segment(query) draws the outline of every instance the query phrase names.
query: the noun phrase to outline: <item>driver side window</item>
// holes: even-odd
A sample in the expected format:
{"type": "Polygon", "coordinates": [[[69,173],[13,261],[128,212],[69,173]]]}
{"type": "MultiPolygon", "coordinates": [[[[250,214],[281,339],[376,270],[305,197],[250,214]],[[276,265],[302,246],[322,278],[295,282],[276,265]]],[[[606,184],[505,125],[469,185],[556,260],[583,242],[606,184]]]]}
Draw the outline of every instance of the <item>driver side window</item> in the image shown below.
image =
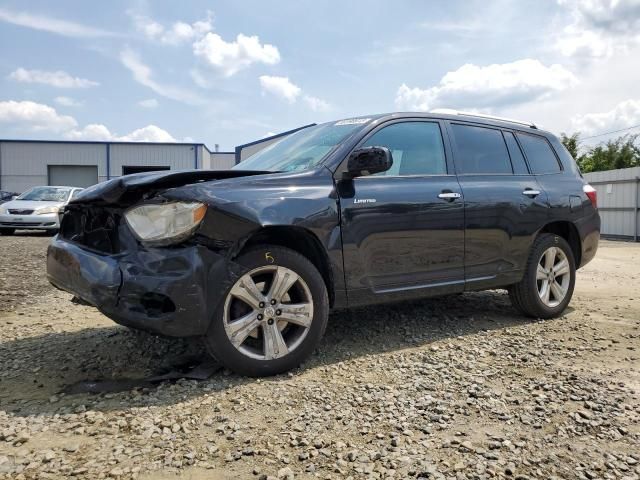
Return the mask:
{"type": "Polygon", "coordinates": [[[375,175],[382,176],[438,175],[447,174],[443,141],[439,124],[434,122],[404,122],[393,124],[383,128],[371,136],[362,146],[385,146],[392,152],[393,164],[389,170],[375,175]]]}

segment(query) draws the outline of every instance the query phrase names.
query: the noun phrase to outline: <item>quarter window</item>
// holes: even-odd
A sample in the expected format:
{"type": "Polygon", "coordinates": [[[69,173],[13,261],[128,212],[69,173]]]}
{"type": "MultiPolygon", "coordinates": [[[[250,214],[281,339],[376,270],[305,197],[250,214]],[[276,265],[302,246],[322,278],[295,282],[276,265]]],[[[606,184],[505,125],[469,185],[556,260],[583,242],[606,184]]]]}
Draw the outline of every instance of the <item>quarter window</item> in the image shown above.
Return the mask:
{"type": "Polygon", "coordinates": [[[390,170],[376,175],[387,176],[433,175],[447,174],[443,141],[439,124],[432,122],[404,122],[393,124],[383,128],[372,135],[363,146],[385,146],[391,150],[393,158],[393,164],[390,170]]]}
{"type": "Polygon", "coordinates": [[[457,124],[452,124],[453,131],[457,148],[456,164],[460,173],[467,174],[509,174],[513,173],[506,145],[501,131],[488,128],[457,124]]]}
{"type": "Polygon", "coordinates": [[[557,159],[547,140],[542,137],[518,133],[517,135],[526,156],[529,164],[533,173],[537,174],[552,173],[558,173],[561,169],[557,159]]]}

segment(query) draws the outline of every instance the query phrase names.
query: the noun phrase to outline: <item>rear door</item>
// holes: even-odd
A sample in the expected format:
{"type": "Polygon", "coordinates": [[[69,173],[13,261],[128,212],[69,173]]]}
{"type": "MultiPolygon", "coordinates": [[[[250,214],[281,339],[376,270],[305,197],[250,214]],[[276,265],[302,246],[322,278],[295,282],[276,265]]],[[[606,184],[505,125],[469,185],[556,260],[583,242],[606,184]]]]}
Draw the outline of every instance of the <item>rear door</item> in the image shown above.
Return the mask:
{"type": "Polygon", "coordinates": [[[466,288],[470,290],[511,283],[519,280],[526,262],[533,235],[543,226],[548,213],[546,194],[529,170],[517,140],[511,131],[482,125],[459,122],[449,122],[449,128],[451,132],[456,170],[465,200],[465,274],[466,288]]]}
{"type": "Polygon", "coordinates": [[[408,120],[385,123],[369,134],[358,146],[386,146],[392,151],[393,165],[389,171],[380,174],[338,181],[340,200],[345,273],[350,305],[387,300],[391,297],[415,297],[446,292],[462,291],[464,287],[464,205],[461,190],[449,159],[450,153],[443,136],[443,126],[439,121],[408,120]]]}

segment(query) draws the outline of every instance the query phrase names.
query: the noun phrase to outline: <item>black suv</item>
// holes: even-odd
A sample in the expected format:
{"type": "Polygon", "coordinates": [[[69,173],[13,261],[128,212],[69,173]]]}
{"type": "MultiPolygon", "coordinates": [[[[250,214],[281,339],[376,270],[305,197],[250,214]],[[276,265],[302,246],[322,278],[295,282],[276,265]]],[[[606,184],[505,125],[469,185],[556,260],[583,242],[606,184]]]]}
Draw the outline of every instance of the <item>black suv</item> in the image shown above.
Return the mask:
{"type": "Polygon", "coordinates": [[[170,336],[202,336],[214,358],[237,373],[260,376],[280,373],[297,365],[316,348],[326,326],[330,309],[427,297],[473,290],[507,288],[515,308],[531,317],[548,318],[561,314],[572,297],[577,269],[593,259],[598,246],[600,222],[594,189],[585,182],[571,156],[554,135],[524,123],[455,112],[451,113],[399,113],[348,119],[305,128],[268,147],[228,171],[185,171],[127,175],[86,189],[66,209],[60,232],[48,248],[48,280],[94,306],[120,324],[170,336]]]}

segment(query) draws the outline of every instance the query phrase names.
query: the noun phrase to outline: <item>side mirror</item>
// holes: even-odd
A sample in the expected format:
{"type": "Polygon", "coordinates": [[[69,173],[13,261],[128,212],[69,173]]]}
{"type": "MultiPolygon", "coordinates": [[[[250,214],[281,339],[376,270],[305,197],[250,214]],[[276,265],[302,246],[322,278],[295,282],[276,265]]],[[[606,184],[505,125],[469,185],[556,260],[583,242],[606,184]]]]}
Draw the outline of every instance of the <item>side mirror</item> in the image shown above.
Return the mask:
{"type": "Polygon", "coordinates": [[[11,199],[12,201],[17,199],[18,197],[18,195],[15,195],[11,197],[11,199]]]}
{"type": "Polygon", "coordinates": [[[347,171],[346,173],[349,178],[353,178],[361,176],[365,176],[389,170],[393,164],[393,159],[390,151],[387,147],[373,146],[356,149],[349,156],[347,163],[347,171]]]}

